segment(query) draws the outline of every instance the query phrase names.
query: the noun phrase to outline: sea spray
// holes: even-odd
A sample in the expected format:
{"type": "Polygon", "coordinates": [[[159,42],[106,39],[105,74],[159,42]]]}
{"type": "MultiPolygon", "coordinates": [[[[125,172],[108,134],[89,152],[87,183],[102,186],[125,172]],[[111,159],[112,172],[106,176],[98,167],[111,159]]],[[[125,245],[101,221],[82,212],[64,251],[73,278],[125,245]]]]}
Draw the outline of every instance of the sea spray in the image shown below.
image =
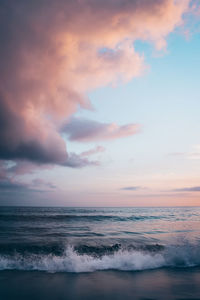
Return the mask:
{"type": "Polygon", "coordinates": [[[157,253],[153,252],[148,253],[144,251],[126,250],[119,250],[112,254],[106,254],[99,257],[95,257],[92,255],[84,254],[80,254],[69,245],[62,256],[58,256],[50,254],[48,255],[42,255],[30,254],[23,256],[17,253],[13,256],[0,256],[0,270],[12,269],[21,270],[34,270],[52,272],[92,272],[100,270],[112,270],[135,271],[160,268],[165,267],[191,267],[200,265],[200,258],[191,256],[195,253],[188,253],[184,248],[178,247],[177,248],[173,247],[157,253]]]}

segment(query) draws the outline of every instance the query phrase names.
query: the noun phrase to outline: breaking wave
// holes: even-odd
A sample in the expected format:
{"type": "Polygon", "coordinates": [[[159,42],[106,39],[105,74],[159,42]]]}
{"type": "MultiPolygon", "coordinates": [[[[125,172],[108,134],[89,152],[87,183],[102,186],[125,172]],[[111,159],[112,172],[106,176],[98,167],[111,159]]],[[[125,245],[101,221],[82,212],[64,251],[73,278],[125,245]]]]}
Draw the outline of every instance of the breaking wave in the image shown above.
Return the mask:
{"type": "Polygon", "coordinates": [[[115,251],[101,255],[95,255],[81,252],[73,247],[68,246],[62,255],[46,254],[23,254],[16,253],[13,255],[0,255],[0,270],[25,270],[29,271],[32,270],[52,272],[92,272],[100,270],[112,270],[135,271],[160,268],[165,267],[189,267],[200,266],[199,248],[192,247],[191,245],[185,246],[174,246],[167,248],[159,249],[156,251],[145,249],[120,249],[120,248],[115,251]]]}

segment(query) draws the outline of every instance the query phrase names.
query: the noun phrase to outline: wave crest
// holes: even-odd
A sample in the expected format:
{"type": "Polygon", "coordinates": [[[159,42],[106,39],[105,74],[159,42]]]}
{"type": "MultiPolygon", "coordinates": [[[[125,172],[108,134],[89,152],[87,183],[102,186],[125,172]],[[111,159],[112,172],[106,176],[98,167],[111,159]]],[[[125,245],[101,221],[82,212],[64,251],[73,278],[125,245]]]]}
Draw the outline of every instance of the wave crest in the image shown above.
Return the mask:
{"type": "Polygon", "coordinates": [[[200,260],[198,254],[190,251],[188,252],[189,249],[173,248],[156,253],[154,252],[149,253],[141,251],[131,250],[120,250],[109,255],[107,254],[99,257],[95,257],[87,254],[80,254],[71,247],[67,247],[67,248],[62,256],[51,255],[53,254],[45,255],[35,255],[35,254],[24,256],[16,253],[14,256],[0,256],[0,270],[10,269],[25,270],[34,270],[52,272],[92,272],[100,270],[112,270],[135,271],[159,268],[164,267],[191,267],[200,265],[200,260]]]}

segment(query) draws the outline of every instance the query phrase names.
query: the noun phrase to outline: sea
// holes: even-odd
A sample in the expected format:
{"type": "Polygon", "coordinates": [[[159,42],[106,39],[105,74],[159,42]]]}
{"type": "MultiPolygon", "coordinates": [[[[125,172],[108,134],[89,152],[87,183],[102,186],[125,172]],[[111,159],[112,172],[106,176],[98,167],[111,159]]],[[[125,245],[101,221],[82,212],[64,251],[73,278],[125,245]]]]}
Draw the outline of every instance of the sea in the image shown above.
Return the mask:
{"type": "Polygon", "coordinates": [[[0,207],[0,270],[10,269],[25,270],[34,270],[50,272],[93,272],[99,270],[125,270],[133,271],[166,267],[191,267],[200,265],[200,208],[195,207],[157,208],[76,208],[54,207],[0,207]]]}
{"type": "Polygon", "coordinates": [[[107,285],[110,276],[116,285],[115,290],[120,286],[127,291],[128,287],[124,287],[125,282],[130,284],[129,288],[135,296],[131,294],[130,298],[126,297],[126,293],[120,298],[120,290],[113,299],[147,299],[142,294],[145,290],[145,284],[138,279],[146,275],[146,287],[150,281],[150,290],[154,289],[153,296],[149,299],[165,299],[164,295],[160,298],[157,288],[164,289],[169,292],[169,278],[175,274],[176,280],[185,274],[176,298],[171,288],[167,299],[179,299],[180,294],[185,299],[200,299],[200,288],[193,294],[195,286],[200,286],[199,270],[200,264],[200,207],[160,207],[98,208],[38,207],[0,207],[0,300],[14,299],[40,299],[41,288],[43,292],[41,299],[44,299],[44,286],[49,289],[49,278],[57,278],[55,286],[58,286],[61,279],[65,282],[63,291],[68,293],[65,298],[49,295],[48,299],[70,299],[112,299],[111,295],[107,298],[109,291],[107,285]],[[29,285],[35,281],[41,284],[41,276],[48,278],[34,297],[32,287],[30,292],[33,298],[15,281],[17,280],[24,282],[29,278],[29,285]],[[93,280],[93,294],[88,294],[84,297],[84,293],[91,291],[87,286],[93,280]],[[78,296],[75,285],[79,277],[79,288],[83,293],[78,296]],[[185,291],[184,286],[190,281],[194,285],[185,291]],[[157,284],[162,276],[166,277],[161,286],[157,284]],[[105,291],[101,298],[97,298],[100,292],[105,291]],[[99,284],[102,280],[106,281],[99,288],[99,284]],[[13,288],[13,292],[9,290],[9,283],[13,288]],[[195,282],[191,281],[193,276],[195,272],[195,282]],[[141,291],[135,290],[141,284],[141,291]],[[123,281],[125,275],[128,281],[123,281]],[[138,281],[137,286],[133,284],[138,281]]]}

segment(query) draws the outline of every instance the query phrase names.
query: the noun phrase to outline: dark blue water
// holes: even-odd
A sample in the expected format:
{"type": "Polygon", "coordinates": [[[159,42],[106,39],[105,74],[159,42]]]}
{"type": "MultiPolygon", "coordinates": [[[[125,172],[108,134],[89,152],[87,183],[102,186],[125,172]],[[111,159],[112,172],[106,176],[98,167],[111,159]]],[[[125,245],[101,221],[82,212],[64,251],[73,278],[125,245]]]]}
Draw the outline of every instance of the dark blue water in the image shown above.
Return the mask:
{"type": "Polygon", "coordinates": [[[8,269],[31,270],[42,270],[52,272],[87,272],[112,269],[121,270],[139,270],[166,267],[187,267],[200,266],[200,208],[195,207],[181,208],[82,208],[18,207],[0,207],[0,270],[8,269]]]}

